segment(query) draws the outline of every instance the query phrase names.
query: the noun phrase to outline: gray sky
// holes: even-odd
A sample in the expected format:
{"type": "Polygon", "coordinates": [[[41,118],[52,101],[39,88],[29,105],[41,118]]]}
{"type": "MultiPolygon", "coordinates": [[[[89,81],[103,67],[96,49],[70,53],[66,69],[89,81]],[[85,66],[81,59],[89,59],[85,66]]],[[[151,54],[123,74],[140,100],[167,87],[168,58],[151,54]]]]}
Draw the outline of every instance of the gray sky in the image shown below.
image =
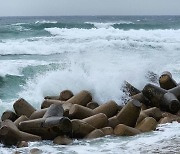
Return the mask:
{"type": "Polygon", "coordinates": [[[36,16],[47,15],[51,16],[56,15],[180,15],[180,0],[0,0],[0,16],[36,16]]]}

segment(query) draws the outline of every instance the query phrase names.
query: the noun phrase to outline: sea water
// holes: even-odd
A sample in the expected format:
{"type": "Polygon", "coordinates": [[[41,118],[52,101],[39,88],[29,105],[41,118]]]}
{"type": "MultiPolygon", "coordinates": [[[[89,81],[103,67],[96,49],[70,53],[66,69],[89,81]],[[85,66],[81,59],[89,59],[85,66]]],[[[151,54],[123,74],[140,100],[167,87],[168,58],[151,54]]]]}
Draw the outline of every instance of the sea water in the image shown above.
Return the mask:
{"type": "MultiPolygon", "coordinates": [[[[180,16],[75,16],[68,16],[64,17],[0,17],[0,115],[7,109],[12,109],[13,104],[18,98],[22,97],[39,110],[44,97],[48,95],[58,95],[63,89],[70,89],[75,94],[82,90],[87,90],[91,92],[94,100],[102,104],[109,100],[115,100],[118,104],[122,104],[124,95],[122,90],[122,86],[125,80],[129,82],[140,90],[149,82],[148,77],[148,72],[152,72],[159,74],[166,70],[171,72],[175,81],[180,82],[180,16]]],[[[13,153],[17,150],[27,154],[31,148],[38,148],[45,153],[93,153],[109,153],[113,154],[118,153],[178,153],[180,150],[180,124],[174,123],[160,126],[160,130],[131,137],[117,137],[109,136],[102,138],[91,140],[76,140],[70,145],[66,146],[54,145],[51,141],[35,142],[30,142],[28,148],[15,149],[15,147],[7,148],[0,144],[0,153],[13,153]]]]}

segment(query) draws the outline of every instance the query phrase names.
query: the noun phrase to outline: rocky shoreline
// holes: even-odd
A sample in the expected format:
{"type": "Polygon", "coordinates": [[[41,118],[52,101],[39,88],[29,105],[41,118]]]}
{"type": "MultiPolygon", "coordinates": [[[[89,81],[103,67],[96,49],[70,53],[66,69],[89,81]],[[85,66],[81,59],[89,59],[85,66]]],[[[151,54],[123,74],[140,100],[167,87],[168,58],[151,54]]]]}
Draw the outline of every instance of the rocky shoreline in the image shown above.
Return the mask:
{"type": "Polygon", "coordinates": [[[108,135],[119,136],[130,136],[155,130],[159,124],[168,123],[174,121],[180,121],[180,87],[172,77],[171,72],[163,72],[158,79],[159,85],[147,83],[143,89],[144,90],[139,90],[126,81],[123,88],[124,92],[131,98],[125,101],[125,105],[119,106],[115,101],[111,100],[101,105],[94,101],[90,92],[84,90],[75,95],[69,90],[62,91],[59,96],[46,96],[42,102],[40,110],[36,110],[32,105],[22,98],[18,99],[13,105],[14,111],[7,110],[1,115],[0,132],[0,141],[6,146],[10,146],[14,145],[18,147],[24,147],[28,146],[28,141],[53,140],[54,144],[66,145],[72,143],[74,139],[91,139],[101,137],[108,135]]]}

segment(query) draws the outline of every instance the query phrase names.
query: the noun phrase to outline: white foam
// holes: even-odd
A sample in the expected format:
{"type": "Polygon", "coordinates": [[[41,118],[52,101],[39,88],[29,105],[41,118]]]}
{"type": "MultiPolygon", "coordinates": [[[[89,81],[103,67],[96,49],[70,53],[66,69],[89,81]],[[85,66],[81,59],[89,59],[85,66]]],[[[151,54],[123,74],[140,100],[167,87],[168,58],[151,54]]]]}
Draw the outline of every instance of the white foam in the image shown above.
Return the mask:
{"type": "Polygon", "coordinates": [[[92,24],[97,28],[109,28],[113,26],[115,24],[113,23],[104,23],[90,22],[84,22],[88,24],[92,24]]]}
{"type": "Polygon", "coordinates": [[[16,26],[28,24],[29,23],[16,23],[14,24],[10,24],[16,26]]]}
{"type": "Polygon", "coordinates": [[[28,66],[32,66],[45,65],[49,64],[49,62],[43,61],[30,60],[26,60],[22,59],[23,60],[1,60],[0,65],[0,76],[5,77],[3,76],[9,75],[22,76],[22,72],[23,68],[27,67],[28,66]]]}
{"type": "Polygon", "coordinates": [[[40,24],[49,23],[53,23],[54,24],[58,22],[56,21],[52,21],[46,20],[42,20],[40,21],[36,21],[35,24],[40,24]]]}
{"type": "Polygon", "coordinates": [[[32,29],[23,27],[23,25],[28,24],[30,23],[14,23],[16,24],[12,24],[10,25],[14,26],[9,28],[13,28],[18,31],[28,31],[32,29]]]}
{"type": "Polygon", "coordinates": [[[126,21],[121,21],[117,22],[84,22],[88,24],[92,24],[97,28],[109,28],[116,24],[120,25],[121,24],[133,24],[135,23],[128,21],[130,22],[126,21]]]}
{"type": "MultiPolygon", "coordinates": [[[[138,51],[145,50],[148,52],[150,51],[148,50],[161,52],[164,51],[165,53],[174,51],[178,51],[180,48],[180,37],[178,37],[180,34],[180,30],[132,30],[126,31],[112,28],[88,29],[90,30],[82,29],[77,29],[75,28],[71,29],[49,28],[44,29],[53,35],[52,37],[44,37],[24,39],[8,40],[3,40],[4,43],[0,43],[0,54],[4,55],[11,54],[39,54],[46,55],[59,53],[76,52],[80,53],[81,52],[88,52],[95,51],[97,52],[106,50],[107,51],[116,50],[114,51],[125,50],[138,51]],[[30,39],[35,41],[29,41],[30,39]]],[[[171,54],[177,54],[176,52],[171,54]]]]}

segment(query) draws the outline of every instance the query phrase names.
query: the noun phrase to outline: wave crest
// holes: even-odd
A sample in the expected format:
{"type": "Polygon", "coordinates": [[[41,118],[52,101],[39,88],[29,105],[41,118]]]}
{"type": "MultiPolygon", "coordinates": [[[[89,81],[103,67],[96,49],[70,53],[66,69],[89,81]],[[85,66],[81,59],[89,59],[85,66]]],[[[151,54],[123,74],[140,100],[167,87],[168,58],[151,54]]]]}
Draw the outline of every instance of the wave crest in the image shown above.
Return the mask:
{"type": "Polygon", "coordinates": [[[122,21],[118,22],[84,22],[87,24],[91,24],[95,26],[97,28],[110,28],[114,26],[115,25],[121,25],[125,24],[123,25],[131,24],[135,24],[133,22],[127,21],[122,21]]]}

